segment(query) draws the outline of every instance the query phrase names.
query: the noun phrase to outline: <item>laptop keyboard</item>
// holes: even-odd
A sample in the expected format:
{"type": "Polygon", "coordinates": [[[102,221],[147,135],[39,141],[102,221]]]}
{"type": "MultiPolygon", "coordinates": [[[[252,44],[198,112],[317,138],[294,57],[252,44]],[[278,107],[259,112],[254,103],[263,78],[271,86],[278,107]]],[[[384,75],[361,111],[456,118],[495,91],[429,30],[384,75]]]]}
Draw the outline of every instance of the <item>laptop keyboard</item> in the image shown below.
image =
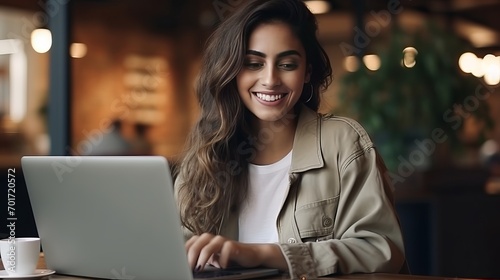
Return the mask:
{"type": "Polygon", "coordinates": [[[199,271],[194,273],[194,278],[211,278],[225,276],[229,276],[240,275],[241,273],[233,271],[221,270],[207,270],[205,271],[199,271]]]}

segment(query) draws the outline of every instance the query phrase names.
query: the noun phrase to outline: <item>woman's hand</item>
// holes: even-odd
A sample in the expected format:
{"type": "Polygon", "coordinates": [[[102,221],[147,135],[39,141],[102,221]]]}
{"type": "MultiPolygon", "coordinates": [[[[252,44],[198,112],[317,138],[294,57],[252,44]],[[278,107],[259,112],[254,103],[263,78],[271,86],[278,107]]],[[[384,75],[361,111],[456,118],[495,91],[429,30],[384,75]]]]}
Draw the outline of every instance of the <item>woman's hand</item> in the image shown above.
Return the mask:
{"type": "Polygon", "coordinates": [[[188,240],[185,245],[187,252],[187,256],[191,269],[202,270],[207,263],[220,268],[227,268],[231,262],[244,267],[252,267],[263,266],[275,268],[285,271],[288,269],[285,259],[278,245],[274,244],[246,244],[231,240],[219,235],[214,235],[207,233],[200,235],[195,235],[188,240]]]}

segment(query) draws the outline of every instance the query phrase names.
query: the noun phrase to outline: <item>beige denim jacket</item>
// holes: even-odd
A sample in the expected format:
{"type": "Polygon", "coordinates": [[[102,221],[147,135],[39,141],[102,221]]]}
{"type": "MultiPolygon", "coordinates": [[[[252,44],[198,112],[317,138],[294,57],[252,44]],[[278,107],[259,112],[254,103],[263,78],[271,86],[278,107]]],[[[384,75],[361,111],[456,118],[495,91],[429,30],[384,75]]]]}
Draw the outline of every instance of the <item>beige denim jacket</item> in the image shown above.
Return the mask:
{"type": "MultiPolygon", "coordinates": [[[[279,244],[288,264],[290,278],[313,279],[317,277],[337,273],[345,274],[352,273],[387,272],[396,273],[400,271],[405,260],[403,240],[398,219],[394,207],[392,189],[383,173],[385,168],[368,135],[358,123],[350,119],[328,115],[322,116],[304,106],[302,106],[294,141],[290,177],[291,185],[284,205],[280,212],[277,222],[279,244]]],[[[238,215],[236,214],[224,221],[220,234],[237,241],[238,235],[238,215]]]]}

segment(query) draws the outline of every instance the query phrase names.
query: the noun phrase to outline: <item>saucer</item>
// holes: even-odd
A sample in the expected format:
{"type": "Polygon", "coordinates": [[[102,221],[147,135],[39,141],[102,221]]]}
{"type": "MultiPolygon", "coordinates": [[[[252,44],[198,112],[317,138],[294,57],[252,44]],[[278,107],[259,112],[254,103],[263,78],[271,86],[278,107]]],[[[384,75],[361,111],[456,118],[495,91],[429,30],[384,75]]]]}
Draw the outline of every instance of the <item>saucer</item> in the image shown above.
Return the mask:
{"type": "Polygon", "coordinates": [[[47,276],[55,273],[55,271],[54,270],[46,269],[36,269],[34,273],[33,274],[21,275],[10,275],[4,270],[0,270],[0,278],[5,279],[20,279],[33,278],[37,278],[47,276]]]}

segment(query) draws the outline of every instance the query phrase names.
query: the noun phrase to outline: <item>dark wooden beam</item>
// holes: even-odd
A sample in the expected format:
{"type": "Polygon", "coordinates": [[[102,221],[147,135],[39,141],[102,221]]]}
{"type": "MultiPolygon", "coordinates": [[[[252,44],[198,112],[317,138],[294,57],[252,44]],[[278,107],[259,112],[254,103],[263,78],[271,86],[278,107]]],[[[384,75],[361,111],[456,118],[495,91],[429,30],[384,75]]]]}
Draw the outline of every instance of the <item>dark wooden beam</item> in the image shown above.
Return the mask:
{"type": "Polygon", "coordinates": [[[71,150],[70,131],[71,120],[70,107],[71,103],[70,82],[70,58],[69,54],[70,32],[70,23],[69,16],[71,0],[61,1],[65,4],[61,4],[56,0],[48,0],[46,4],[46,11],[52,11],[49,15],[49,28],[52,33],[53,43],[50,52],[50,72],[48,116],[48,121],[50,140],[50,155],[69,155],[71,150]]]}
{"type": "Polygon", "coordinates": [[[45,8],[43,8],[43,4],[46,1],[38,0],[0,0],[0,7],[4,7],[11,8],[27,10],[36,11],[41,11],[45,8]],[[41,6],[40,3],[42,3],[42,4],[41,6]]]}

